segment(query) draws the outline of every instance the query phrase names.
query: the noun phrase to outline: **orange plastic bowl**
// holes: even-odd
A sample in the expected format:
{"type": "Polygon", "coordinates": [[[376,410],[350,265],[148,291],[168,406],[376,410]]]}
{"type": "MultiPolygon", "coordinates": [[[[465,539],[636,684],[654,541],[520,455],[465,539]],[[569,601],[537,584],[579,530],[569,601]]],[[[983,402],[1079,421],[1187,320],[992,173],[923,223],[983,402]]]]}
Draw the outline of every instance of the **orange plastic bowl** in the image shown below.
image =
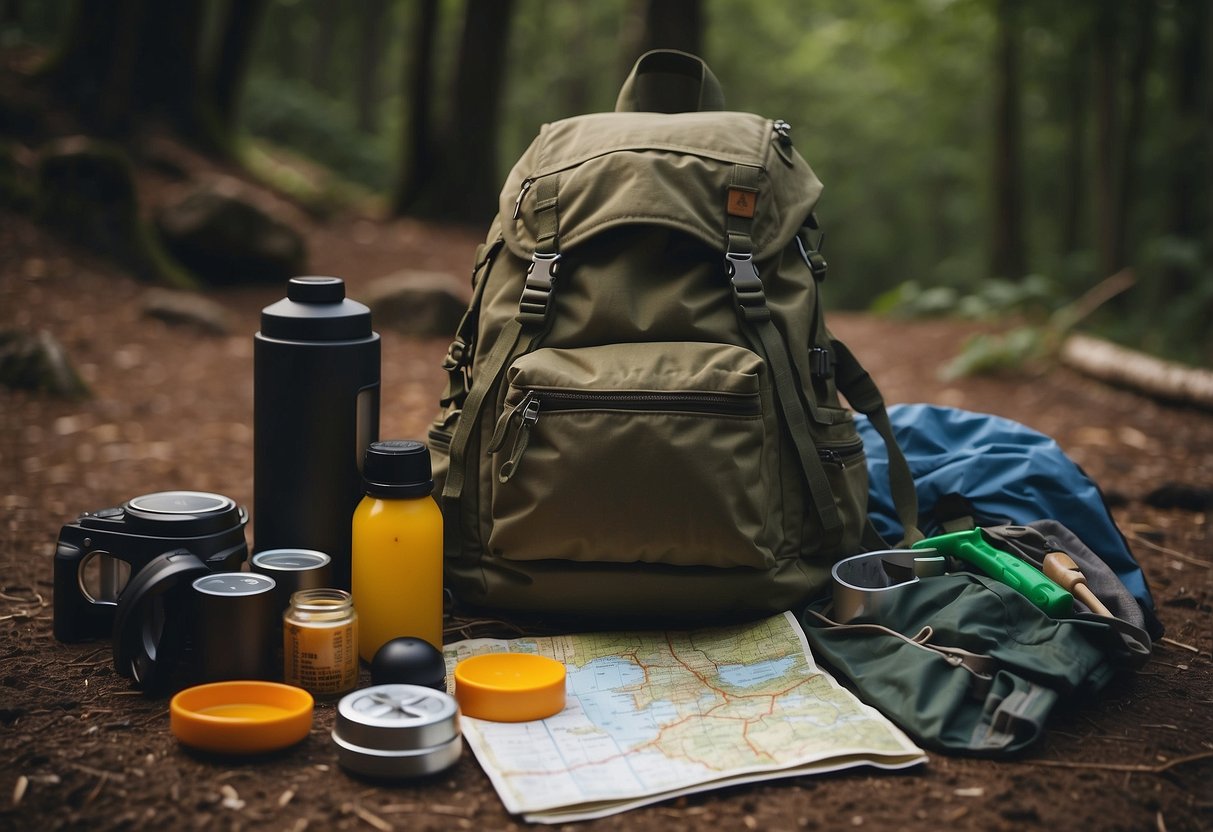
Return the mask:
{"type": "Polygon", "coordinates": [[[560,712],[566,704],[566,671],[563,664],[553,659],[532,654],[514,653],[487,653],[468,658],[458,663],[454,672],[457,699],[462,713],[468,717],[499,722],[519,722],[544,719],[560,712]]]}
{"type": "Polygon", "coordinates": [[[279,683],[258,681],[227,681],[200,685],[182,690],[173,697],[170,704],[170,725],[172,732],[182,744],[204,751],[225,754],[259,754],[284,748],[306,739],[312,725],[314,700],[311,694],[300,688],[279,683]]]}

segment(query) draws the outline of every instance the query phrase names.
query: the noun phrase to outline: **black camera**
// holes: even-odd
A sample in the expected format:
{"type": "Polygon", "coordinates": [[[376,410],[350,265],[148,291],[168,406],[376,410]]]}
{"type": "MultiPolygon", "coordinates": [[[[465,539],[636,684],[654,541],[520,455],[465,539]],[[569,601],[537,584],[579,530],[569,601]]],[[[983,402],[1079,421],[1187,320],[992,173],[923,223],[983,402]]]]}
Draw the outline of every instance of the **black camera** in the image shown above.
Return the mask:
{"type": "Polygon", "coordinates": [[[213,571],[238,571],[248,553],[245,532],[249,514],[229,498],[217,494],[189,491],[166,491],[136,497],[119,506],[84,513],[61,529],[54,561],[54,636],[65,643],[112,636],[117,599],[131,577],[159,555],[170,550],[187,549],[213,571]]]}

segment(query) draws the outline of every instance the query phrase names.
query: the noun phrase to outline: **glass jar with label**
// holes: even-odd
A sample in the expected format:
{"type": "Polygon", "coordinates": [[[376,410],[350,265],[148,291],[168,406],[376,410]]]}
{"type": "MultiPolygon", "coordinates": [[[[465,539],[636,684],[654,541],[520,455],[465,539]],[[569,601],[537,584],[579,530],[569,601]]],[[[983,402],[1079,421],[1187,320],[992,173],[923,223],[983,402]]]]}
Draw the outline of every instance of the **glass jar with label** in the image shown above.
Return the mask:
{"type": "Polygon", "coordinates": [[[339,589],[320,588],[297,591],[292,595],[290,605],[283,616],[284,662],[285,683],[303,688],[318,697],[339,695],[355,688],[358,681],[358,621],[350,593],[339,589]]]}

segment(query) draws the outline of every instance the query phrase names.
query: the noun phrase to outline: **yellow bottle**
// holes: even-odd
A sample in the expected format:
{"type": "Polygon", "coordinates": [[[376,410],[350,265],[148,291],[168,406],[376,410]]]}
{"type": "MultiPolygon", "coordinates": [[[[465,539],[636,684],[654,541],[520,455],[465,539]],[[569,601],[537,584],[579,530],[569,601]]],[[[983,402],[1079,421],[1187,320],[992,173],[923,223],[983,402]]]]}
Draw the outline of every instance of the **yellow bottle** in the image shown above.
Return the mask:
{"type": "Polygon", "coordinates": [[[442,650],[443,594],[443,516],[432,495],[433,485],[429,452],[424,444],[411,440],[394,440],[374,443],[367,448],[363,472],[364,497],[355,510],[352,523],[352,594],[359,621],[358,632],[359,656],[368,663],[383,644],[396,637],[409,636],[423,639],[442,650]]]}

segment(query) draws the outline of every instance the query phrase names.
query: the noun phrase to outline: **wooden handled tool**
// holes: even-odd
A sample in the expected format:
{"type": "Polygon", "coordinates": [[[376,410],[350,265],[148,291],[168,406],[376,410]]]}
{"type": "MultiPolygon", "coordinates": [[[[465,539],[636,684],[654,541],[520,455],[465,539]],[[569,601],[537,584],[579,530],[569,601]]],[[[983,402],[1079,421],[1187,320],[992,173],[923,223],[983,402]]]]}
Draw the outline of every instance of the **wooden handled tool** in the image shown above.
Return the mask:
{"type": "Polygon", "coordinates": [[[1108,609],[1087,586],[1085,577],[1077,564],[1068,554],[1058,551],[1047,553],[1043,561],[1043,571],[1046,576],[1071,593],[1097,615],[1109,617],[1114,617],[1108,609]]]}

